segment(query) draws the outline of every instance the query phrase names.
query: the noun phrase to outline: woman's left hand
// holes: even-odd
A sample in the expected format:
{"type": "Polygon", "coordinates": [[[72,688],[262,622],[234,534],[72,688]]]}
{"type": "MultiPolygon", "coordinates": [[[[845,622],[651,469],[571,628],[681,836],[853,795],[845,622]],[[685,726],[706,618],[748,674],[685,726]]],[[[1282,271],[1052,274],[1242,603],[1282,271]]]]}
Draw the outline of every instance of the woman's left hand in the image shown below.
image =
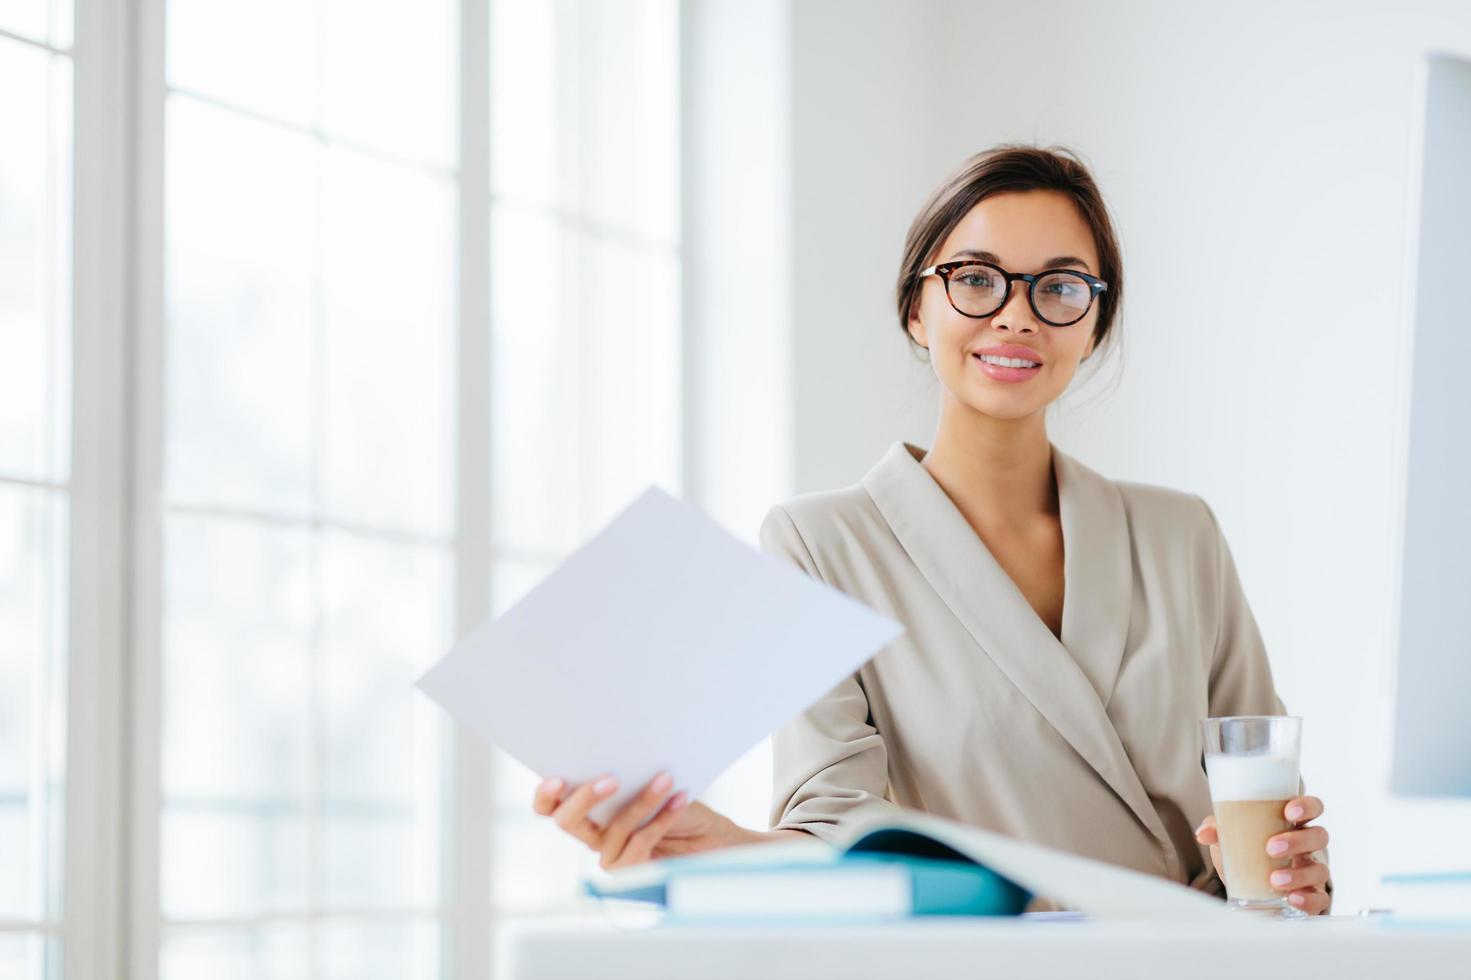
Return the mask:
{"type": "MultiPolygon", "coordinates": [[[[1306,796],[1287,800],[1283,817],[1295,825],[1293,829],[1269,838],[1267,844],[1268,854],[1275,858],[1292,857],[1291,867],[1274,871],[1271,876],[1271,883],[1279,892],[1286,892],[1289,903],[1311,915],[1325,914],[1331,906],[1331,897],[1325,887],[1330,875],[1327,865],[1313,857],[1313,853],[1327,848],[1328,832],[1321,826],[1305,827],[1306,823],[1321,816],[1324,811],[1324,804],[1318,797],[1306,796]]],[[[1208,845],[1218,875],[1225,879],[1214,814],[1206,817],[1195,833],[1197,842],[1208,845]]]]}

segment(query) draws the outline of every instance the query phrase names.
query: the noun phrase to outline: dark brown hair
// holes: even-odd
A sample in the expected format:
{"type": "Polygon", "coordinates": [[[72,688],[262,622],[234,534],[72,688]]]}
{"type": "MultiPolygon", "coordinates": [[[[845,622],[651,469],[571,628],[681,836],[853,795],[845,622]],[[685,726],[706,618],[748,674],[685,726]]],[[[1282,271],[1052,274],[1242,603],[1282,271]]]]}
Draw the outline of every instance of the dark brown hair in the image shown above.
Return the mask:
{"type": "Polygon", "coordinates": [[[915,346],[919,346],[909,333],[909,319],[923,281],[917,274],[930,264],[930,256],[962,219],[980,201],[1003,192],[1052,189],[1071,197],[1091,230],[1100,263],[1099,277],[1108,283],[1108,289],[1097,297],[1098,309],[1094,335],[1095,354],[1112,333],[1123,296],[1124,281],[1120,250],[1112,220],[1092,175],[1074,151],[1064,146],[1041,147],[1024,144],[1001,144],[971,156],[930,194],[911,224],[907,234],[895,294],[900,328],[915,346]]]}

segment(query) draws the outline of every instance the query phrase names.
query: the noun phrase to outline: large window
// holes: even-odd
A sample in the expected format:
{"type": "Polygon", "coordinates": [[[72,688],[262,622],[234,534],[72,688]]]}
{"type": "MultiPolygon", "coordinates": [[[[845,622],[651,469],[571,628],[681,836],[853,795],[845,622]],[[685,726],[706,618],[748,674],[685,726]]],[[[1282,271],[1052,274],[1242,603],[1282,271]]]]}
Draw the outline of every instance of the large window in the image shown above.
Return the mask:
{"type": "MultiPolygon", "coordinates": [[[[679,366],[678,14],[675,0],[648,0],[621,4],[498,0],[491,7],[492,258],[493,538],[492,598],[495,611],[504,610],[651,481],[680,493],[679,366]]],[[[499,752],[495,758],[494,900],[499,908],[523,911],[557,905],[572,897],[577,875],[596,865],[596,856],[529,810],[537,776],[499,752]]]]}
{"type": "Polygon", "coordinates": [[[649,482],[681,490],[677,0],[90,0],[76,9],[80,54],[72,55],[72,0],[8,0],[0,6],[0,798],[0,979],[193,978],[485,978],[491,961],[481,940],[497,911],[564,909],[596,857],[528,810],[534,777],[508,758],[472,745],[412,683],[484,611],[501,612],[649,482]],[[109,705],[79,730],[124,760],[122,770],[66,734],[99,698],[92,678],[68,677],[68,662],[110,667],[109,705]],[[122,623],[87,619],[74,600],[106,576],[122,623]],[[82,346],[116,400],[77,375],[82,346]],[[82,271],[118,288],[119,303],[98,303],[82,271]],[[89,147],[73,180],[72,119],[89,147]],[[92,537],[107,499],[117,534],[92,537]],[[72,78],[100,50],[108,70],[72,78]],[[95,465],[102,444],[116,449],[116,466],[95,465]],[[67,958],[72,935],[85,936],[85,956],[67,958]]]}
{"type": "Polygon", "coordinates": [[[168,8],[165,144],[165,289],[161,625],[160,975],[181,980],[202,976],[431,977],[438,974],[445,723],[410,685],[453,638],[457,14],[446,0],[240,4],[226,0],[172,0],[168,8]]]}
{"type": "Polygon", "coordinates": [[[0,505],[0,783],[0,977],[59,977],[64,826],[70,413],[71,160],[72,76],[69,5],[36,0],[0,5],[0,193],[0,505]]]}

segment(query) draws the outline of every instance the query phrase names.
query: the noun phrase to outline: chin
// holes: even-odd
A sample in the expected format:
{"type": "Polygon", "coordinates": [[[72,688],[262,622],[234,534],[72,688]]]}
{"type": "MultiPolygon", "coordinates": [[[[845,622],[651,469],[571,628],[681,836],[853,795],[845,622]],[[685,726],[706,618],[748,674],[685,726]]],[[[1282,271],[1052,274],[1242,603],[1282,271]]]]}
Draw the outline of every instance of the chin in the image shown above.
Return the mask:
{"type": "Polygon", "coordinates": [[[1045,373],[1038,377],[1023,382],[1011,383],[989,378],[980,372],[971,370],[967,361],[967,370],[943,373],[942,378],[950,396],[968,408],[982,415],[1001,420],[1014,420],[1028,417],[1042,411],[1066,389],[1066,382],[1058,386],[1057,370],[1060,365],[1050,365],[1042,369],[1045,373]]]}
{"type": "Polygon", "coordinates": [[[966,393],[962,400],[967,406],[976,412],[996,419],[1013,420],[1028,417],[1045,408],[1049,400],[1038,398],[1035,393],[1024,396],[1019,393],[1013,394],[1005,392],[979,392],[971,391],[966,393]]]}

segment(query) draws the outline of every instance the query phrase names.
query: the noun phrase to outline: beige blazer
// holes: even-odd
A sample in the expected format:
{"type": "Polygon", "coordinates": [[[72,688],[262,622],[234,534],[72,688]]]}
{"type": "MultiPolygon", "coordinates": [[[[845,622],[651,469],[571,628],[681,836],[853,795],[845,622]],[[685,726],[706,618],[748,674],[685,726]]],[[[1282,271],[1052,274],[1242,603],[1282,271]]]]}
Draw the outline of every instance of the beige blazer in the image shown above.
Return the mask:
{"type": "Polygon", "coordinates": [[[1227,545],[1210,508],[1195,494],[1105,478],[1053,446],[1065,556],[1065,591],[1060,643],[920,461],[925,450],[897,441],[858,483],[843,489],[799,495],[770,509],[760,529],[761,547],[905,625],[905,633],[773,736],[773,828],[802,828],[826,840],[841,841],[859,824],[910,807],[1224,894],[1205,848],[1194,842],[1193,830],[1211,810],[1198,721],[1207,716],[1286,713],[1227,545]]]}

